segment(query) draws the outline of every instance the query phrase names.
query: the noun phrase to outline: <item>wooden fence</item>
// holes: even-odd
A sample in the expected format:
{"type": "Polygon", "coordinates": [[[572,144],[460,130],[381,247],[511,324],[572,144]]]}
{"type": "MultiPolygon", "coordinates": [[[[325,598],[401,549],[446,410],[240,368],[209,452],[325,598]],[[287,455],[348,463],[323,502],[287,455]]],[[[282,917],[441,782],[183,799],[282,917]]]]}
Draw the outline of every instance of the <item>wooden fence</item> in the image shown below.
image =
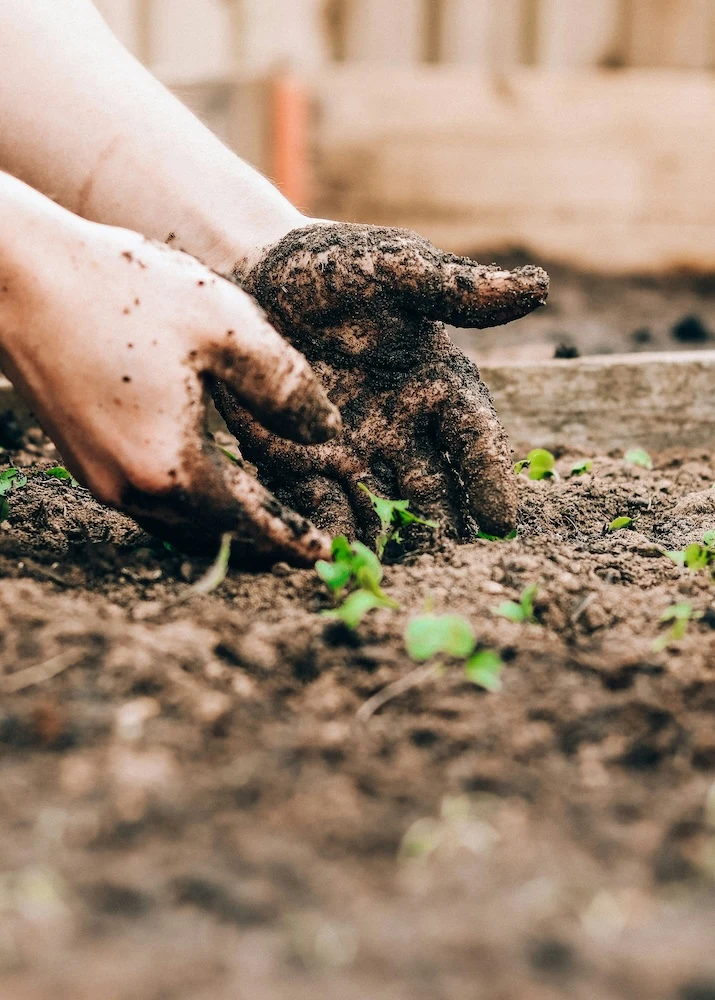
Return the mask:
{"type": "Polygon", "coordinates": [[[496,251],[514,246],[598,270],[639,271],[679,267],[715,269],[715,72],[715,0],[98,0],[98,5],[121,38],[238,152],[272,176],[293,200],[322,216],[412,226],[457,251],[496,251]]]}
{"type": "Polygon", "coordinates": [[[220,77],[235,71],[264,72],[288,65],[303,68],[334,62],[369,62],[373,64],[412,65],[423,63],[466,64],[481,68],[501,69],[515,65],[534,65],[552,68],[596,66],[715,69],[715,3],[711,0],[97,0],[97,5],[121,38],[160,75],[174,82],[220,77]]]}

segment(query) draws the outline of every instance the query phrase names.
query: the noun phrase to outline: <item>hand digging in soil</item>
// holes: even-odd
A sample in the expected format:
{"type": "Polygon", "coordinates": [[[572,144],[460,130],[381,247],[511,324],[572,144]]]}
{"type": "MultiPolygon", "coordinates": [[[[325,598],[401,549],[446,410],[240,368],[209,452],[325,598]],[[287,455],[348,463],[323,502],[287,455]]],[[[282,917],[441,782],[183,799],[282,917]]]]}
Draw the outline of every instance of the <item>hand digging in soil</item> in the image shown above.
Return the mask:
{"type": "Polygon", "coordinates": [[[450,535],[467,539],[476,527],[499,536],[508,533],[516,524],[517,504],[510,446],[478,369],[451,341],[443,324],[483,328],[509,323],[544,305],[548,292],[548,275],[536,266],[509,272],[440,251],[410,231],[349,224],[316,223],[293,231],[270,248],[241,282],[266,310],[271,323],[307,357],[343,418],[342,436],[310,449],[282,439],[259,425],[225,384],[217,386],[215,400],[246,457],[257,465],[262,482],[282,500],[332,534],[369,535],[375,523],[369,498],[357,487],[361,481],[382,496],[408,498],[421,513],[439,520],[450,535]]]}

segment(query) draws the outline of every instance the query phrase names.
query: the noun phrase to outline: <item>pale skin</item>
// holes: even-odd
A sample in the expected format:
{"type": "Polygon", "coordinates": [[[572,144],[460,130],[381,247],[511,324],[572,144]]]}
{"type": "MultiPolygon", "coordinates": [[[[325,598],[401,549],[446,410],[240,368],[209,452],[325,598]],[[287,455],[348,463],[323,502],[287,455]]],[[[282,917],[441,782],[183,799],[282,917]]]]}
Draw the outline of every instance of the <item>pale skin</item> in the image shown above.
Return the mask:
{"type": "MultiPolygon", "coordinates": [[[[269,432],[264,446],[271,459],[269,482],[276,479],[276,441],[289,439],[301,445],[286,466],[284,500],[329,529],[337,523],[361,531],[360,515],[346,516],[354,493],[352,479],[369,477],[374,456],[360,444],[384,407],[379,378],[357,379],[349,402],[335,388],[336,348],[354,357],[356,323],[378,349],[388,336],[379,326],[400,312],[400,349],[422,330],[426,316],[479,327],[516,319],[544,301],[548,281],[537,268],[511,274],[440,255],[409,234],[400,234],[402,258],[393,254],[390,231],[373,250],[363,251],[364,229],[319,224],[334,235],[330,255],[338,275],[351,273],[358,252],[369,280],[379,281],[379,310],[366,319],[352,303],[350,282],[338,280],[328,288],[321,277],[325,248],[284,252],[282,240],[316,222],[300,214],[270,183],[229,151],[120,46],[88,0],[2,0],[0,10],[0,192],[0,366],[28,399],[72,470],[101,500],[128,511],[154,531],[187,545],[213,542],[222,531],[233,531],[250,553],[306,565],[328,554],[329,536],[274,500],[259,481],[213,452],[202,427],[204,389],[221,380],[220,400],[233,430],[251,435],[253,462],[258,425],[269,432]],[[320,442],[338,442],[324,481],[341,483],[328,511],[298,501],[307,478],[319,490],[320,442]],[[274,252],[299,267],[290,271],[301,293],[276,307],[269,274],[285,285],[280,266],[263,267],[274,252]],[[302,293],[314,277],[332,319],[308,312],[315,299],[302,293]],[[335,403],[360,403],[361,419],[351,416],[343,432],[335,403]],[[217,275],[235,275],[268,312],[272,327],[249,293],[217,275]]],[[[506,528],[516,515],[506,443],[482,383],[430,332],[409,391],[460,413],[460,441],[450,438],[449,451],[470,456],[456,477],[465,479],[474,520],[490,519],[483,499],[494,506],[492,522],[506,528]],[[456,362],[465,383],[453,391],[450,370],[456,362]]],[[[446,473],[421,437],[416,467],[394,482],[463,530],[463,519],[446,500],[446,473]],[[419,492],[421,461],[432,486],[419,492]]],[[[391,450],[412,451],[412,430],[406,417],[391,450]]]]}

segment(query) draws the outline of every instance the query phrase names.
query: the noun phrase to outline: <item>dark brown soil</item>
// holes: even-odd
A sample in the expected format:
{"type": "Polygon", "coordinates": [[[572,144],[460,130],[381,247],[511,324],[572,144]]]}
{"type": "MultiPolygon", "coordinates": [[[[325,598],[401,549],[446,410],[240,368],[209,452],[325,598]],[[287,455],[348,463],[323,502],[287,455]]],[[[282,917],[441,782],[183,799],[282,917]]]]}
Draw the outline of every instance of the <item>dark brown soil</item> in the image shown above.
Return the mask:
{"type": "MultiPolygon", "coordinates": [[[[506,543],[481,542],[412,556],[388,569],[386,583],[403,610],[375,612],[353,636],[318,615],[329,603],[315,573],[280,566],[261,576],[233,570],[218,593],[178,603],[204,565],[178,558],[78,488],[37,476],[10,497],[11,521],[0,530],[0,990],[3,1000],[460,1000],[641,1000],[715,999],[715,727],[715,585],[678,567],[660,552],[696,539],[715,526],[715,458],[681,452],[657,456],[654,472],[630,467],[619,457],[596,457],[592,475],[555,482],[520,481],[520,538],[506,543]],[[489,696],[466,682],[457,668],[391,702],[364,727],[354,717],[366,698],[412,669],[401,640],[406,620],[430,599],[436,610],[467,614],[483,644],[499,649],[507,662],[503,693],[489,696]],[[652,651],[664,609],[685,600],[705,614],[666,654],[652,651]],[[537,625],[518,625],[492,615],[492,606],[538,581],[537,625]],[[636,529],[604,535],[605,523],[620,514],[640,515],[636,529]]],[[[46,451],[36,443],[15,459],[44,465],[46,451]]],[[[574,456],[564,451],[558,466],[566,472],[574,456]]]]}

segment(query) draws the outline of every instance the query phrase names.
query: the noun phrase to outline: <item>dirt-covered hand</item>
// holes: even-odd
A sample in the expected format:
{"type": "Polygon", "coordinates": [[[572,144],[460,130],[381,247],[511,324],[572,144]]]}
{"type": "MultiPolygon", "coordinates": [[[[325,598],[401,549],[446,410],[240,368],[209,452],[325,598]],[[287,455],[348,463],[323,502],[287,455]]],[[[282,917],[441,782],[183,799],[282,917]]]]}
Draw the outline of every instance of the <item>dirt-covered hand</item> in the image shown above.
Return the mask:
{"type": "Polygon", "coordinates": [[[439,520],[450,535],[468,538],[476,528],[499,535],[507,534],[516,523],[516,487],[509,444],[477,367],[451,342],[444,325],[485,328],[516,320],[546,302],[549,276],[536,266],[510,272],[442,252],[410,231],[349,224],[316,223],[294,231],[271,247],[241,282],[265,309],[271,322],[309,359],[333,402],[342,412],[344,429],[341,437],[309,449],[280,439],[257,424],[227,385],[216,387],[215,400],[246,457],[257,465],[261,479],[284,502],[289,503],[329,532],[368,535],[374,530],[374,512],[359,482],[385,497],[410,499],[417,511],[439,520]]]}
{"type": "Polygon", "coordinates": [[[329,539],[298,514],[282,505],[244,467],[230,462],[212,443],[204,428],[206,384],[220,377],[263,425],[304,444],[325,441],[339,429],[340,419],[306,360],[270,326],[249,295],[187,256],[149,242],[134,232],[90,224],[65,214],[45,232],[38,226],[25,259],[21,256],[0,297],[0,363],[39,416],[74,475],[104,501],[126,511],[154,533],[188,550],[216,550],[222,532],[234,533],[235,551],[307,565],[329,552],[329,539]]]}

